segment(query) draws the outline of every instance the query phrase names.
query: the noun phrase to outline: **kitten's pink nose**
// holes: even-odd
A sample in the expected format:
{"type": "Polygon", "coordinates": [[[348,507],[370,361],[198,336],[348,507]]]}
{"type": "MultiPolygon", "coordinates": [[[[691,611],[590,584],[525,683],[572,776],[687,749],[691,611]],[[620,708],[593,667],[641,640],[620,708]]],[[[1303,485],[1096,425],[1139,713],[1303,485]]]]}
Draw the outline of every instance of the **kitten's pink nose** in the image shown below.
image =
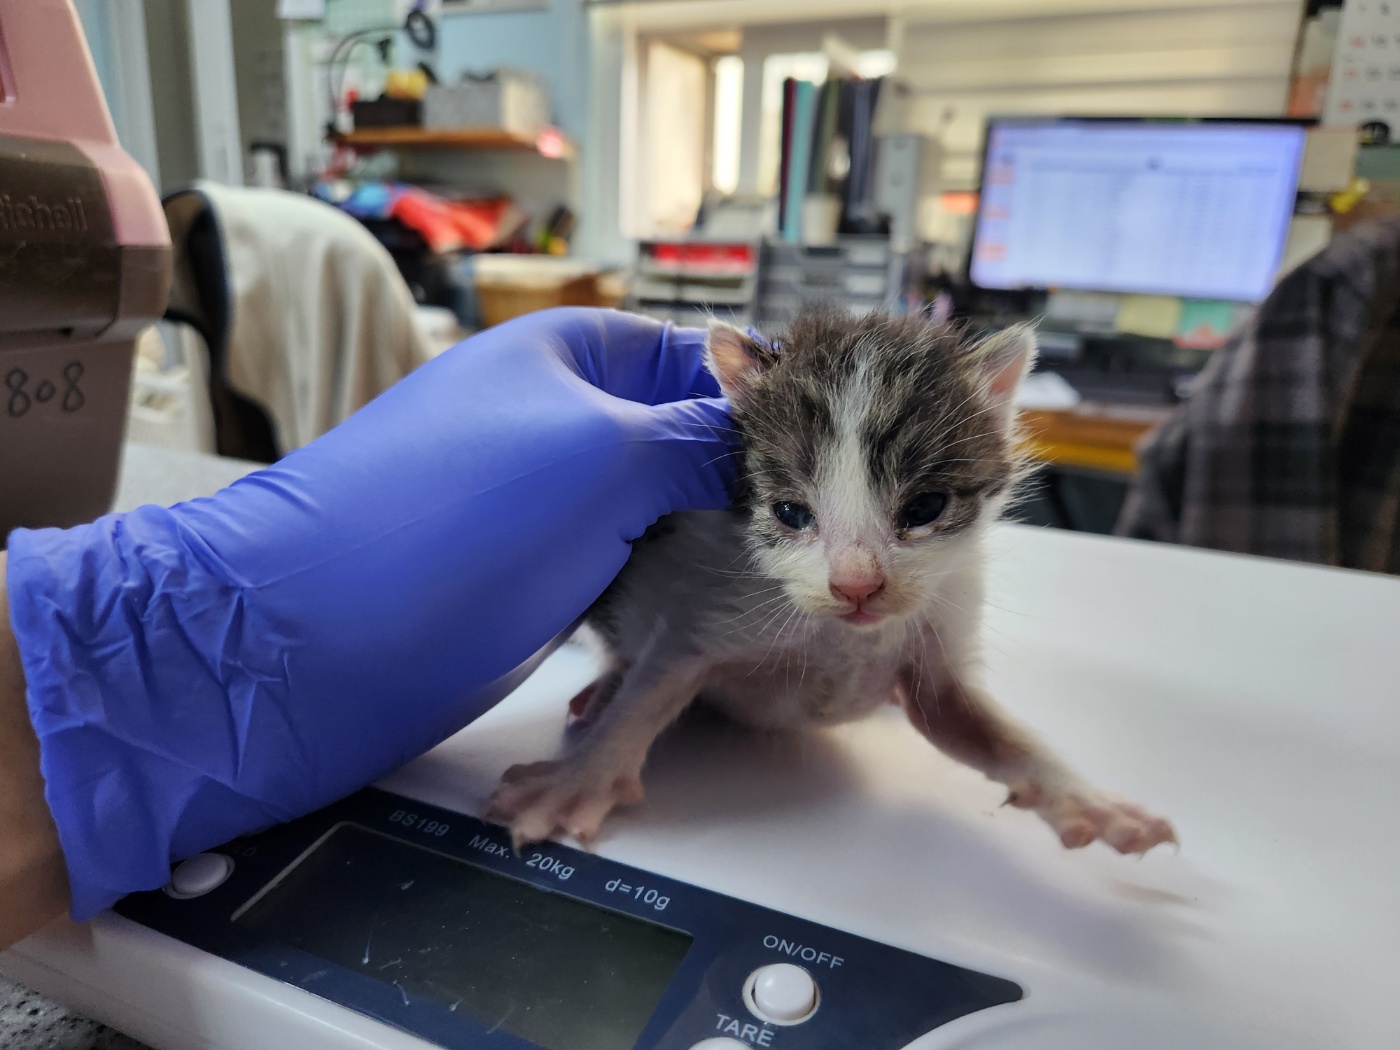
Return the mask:
{"type": "Polygon", "coordinates": [[[867,575],[835,576],[830,577],[830,589],[833,595],[850,601],[858,607],[880,592],[885,586],[885,579],[876,573],[867,575]]]}

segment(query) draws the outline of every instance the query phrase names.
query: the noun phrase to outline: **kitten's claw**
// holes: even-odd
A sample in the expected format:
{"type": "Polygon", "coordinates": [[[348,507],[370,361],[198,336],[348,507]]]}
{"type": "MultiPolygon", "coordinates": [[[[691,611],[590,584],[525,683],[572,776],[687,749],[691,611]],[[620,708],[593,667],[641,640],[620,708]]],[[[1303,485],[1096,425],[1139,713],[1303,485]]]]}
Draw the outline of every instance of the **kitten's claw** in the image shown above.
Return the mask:
{"type": "Polygon", "coordinates": [[[1046,775],[1031,775],[1011,785],[1007,802],[1013,806],[1035,810],[1054,830],[1067,849],[1078,849],[1100,839],[1120,853],[1141,855],[1159,844],[1179,844],[1174,829],[1168,821],[1131,802],[1109,795],[1065,773],[1057,771],[1046,775]]]}
{"type": "Polygon", "coordinates": [[[643,800],[643,789],[636,774],[596,770],[586,764],[563,761],[517,765],[506,771],[489,804],[488,819],[509,826],[513,847],[518,851],[522,846],[548,838],[561,831],[588,845],[595,839],[606,817],[617,805],[633,805],[643,800]]]}

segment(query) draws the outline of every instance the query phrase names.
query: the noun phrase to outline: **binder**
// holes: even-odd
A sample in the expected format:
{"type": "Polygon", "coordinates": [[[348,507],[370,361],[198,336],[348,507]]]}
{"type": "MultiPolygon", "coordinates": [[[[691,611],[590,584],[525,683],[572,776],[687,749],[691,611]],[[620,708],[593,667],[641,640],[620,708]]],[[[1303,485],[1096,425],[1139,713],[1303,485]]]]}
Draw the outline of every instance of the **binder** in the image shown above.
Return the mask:
{"type": "Polygon", "coordinates": [[[797,243],[801,241],[802,203],[806,195],[813,139],[814,104],[816,97],[816,86],[809,81],[798,81],[796,84],[792,123],[793,127],[789,155],[789,178],[786,190],[783,235],[790,242],[797,243]]]}
{"type": "Polygon", "coordinates": [[[778,204],[779,208],[778,229],[780,233],[786,229],[786,220],[790,166],[793,110],[795,105],[796,79],[784,78],[783,89],[782,116],[778,204]]]}
{"type": "Polygon", "coordinates": [[[874,204],[874,119],[883,80],[832,78],[822,85],[787,78],[783,85],[782,133],[779,166],[778,230],[782,238],[795,244],[801,241],[803,200],[808,194],[834,193],[842,198],[842,232],[874,232],[881,223],[874,204]],[[834,152],[843,148],[849,153],[849,170],[844,179],[832,177],[831,170],[834,152]]]}

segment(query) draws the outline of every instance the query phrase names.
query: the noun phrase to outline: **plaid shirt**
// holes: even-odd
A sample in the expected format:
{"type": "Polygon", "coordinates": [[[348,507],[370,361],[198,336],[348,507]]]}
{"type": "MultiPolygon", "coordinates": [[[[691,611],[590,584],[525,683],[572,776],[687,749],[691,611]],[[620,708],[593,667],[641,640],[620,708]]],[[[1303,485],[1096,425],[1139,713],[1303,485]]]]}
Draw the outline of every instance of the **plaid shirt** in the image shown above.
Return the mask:
{"type": "Polygon", "coordinates": [[[1400,574],[1400,218],[1362,224],[1336,237],[1330,246],[1285,277],[1253,317],[1196,379],[1189,400],[1139,447],[1141,468],[1115,530],[1121,535],[1400,574]]]}

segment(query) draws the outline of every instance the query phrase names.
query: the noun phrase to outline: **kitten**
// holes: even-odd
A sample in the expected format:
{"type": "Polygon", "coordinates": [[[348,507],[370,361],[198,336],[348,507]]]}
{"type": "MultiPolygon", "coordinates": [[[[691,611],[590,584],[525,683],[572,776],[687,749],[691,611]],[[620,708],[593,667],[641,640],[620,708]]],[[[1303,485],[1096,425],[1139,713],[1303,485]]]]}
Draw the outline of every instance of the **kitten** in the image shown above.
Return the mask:
{"type": "Polygon", "coordinates": [[[1009,787],[1009,803],[1037,811],[1071,849],[1101,838],[1120,852],[1141,852],[1176,838],[1169,822],[1082,782],[1026,730],[1003,714],[977,682],[975,644],[983,592],[982,534],[1003,510],[1024,467],[1017,450],[1013,394],[1036,356],[1033,331],[1024,325],[972,343],[958,329],[913,318],[851,317],[830,308],[807,309],[774,346],[722,324],[710,328],[706,361],[728,398],[743,446],[737,501],[728,511],[671,514],[638,541],[622,573],[588,613],[608,652],[604,672],[570,707],[582,722],[561,760],[512,767],[492,798],[491,816],[509,825],[516,846],[564,831],[588,843],[613,807],[642,800],[642,766],[656,736],[697,698],[741,722],[767,728],[839,723],[864,716],[887,702],[902,703],[912,724],[937,747],[1009,787]]]}

